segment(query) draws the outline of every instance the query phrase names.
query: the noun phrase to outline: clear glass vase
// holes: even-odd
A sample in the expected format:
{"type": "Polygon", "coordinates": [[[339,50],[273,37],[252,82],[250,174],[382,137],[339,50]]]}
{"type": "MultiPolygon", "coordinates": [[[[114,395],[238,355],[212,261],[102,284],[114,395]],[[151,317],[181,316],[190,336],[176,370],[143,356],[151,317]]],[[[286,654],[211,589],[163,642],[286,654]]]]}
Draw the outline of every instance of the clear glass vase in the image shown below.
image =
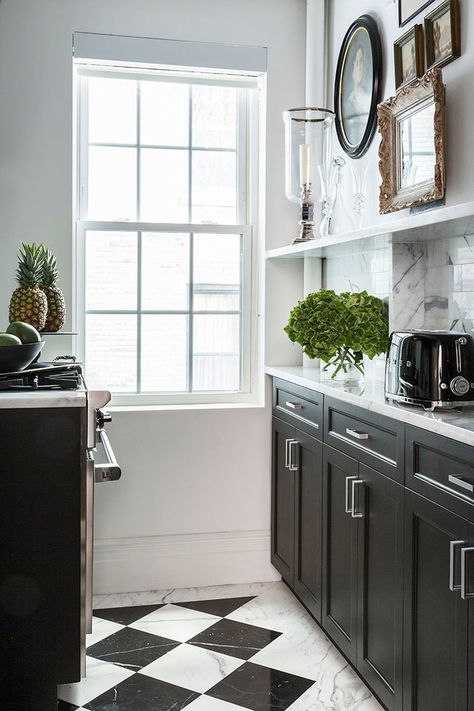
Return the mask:
{"type": "Polygon", "coordinates": [[[355,354],[346,351],[338,354],[338,356],[326,364],[321,363],[321,379],[342,387],[358,387],[364,382],[364,367],[362,354],[355,354]]]}

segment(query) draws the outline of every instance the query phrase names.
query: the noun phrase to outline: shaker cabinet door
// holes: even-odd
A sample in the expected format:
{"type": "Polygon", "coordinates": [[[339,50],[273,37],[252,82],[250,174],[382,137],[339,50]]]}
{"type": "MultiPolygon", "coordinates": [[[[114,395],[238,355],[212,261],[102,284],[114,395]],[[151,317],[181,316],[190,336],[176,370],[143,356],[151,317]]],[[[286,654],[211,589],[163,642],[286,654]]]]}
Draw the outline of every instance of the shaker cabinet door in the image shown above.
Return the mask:
{"type": "Polygon", "coordinates": [[[271,522],[271,562],[289,585],[293,586],[294,582],[295,517],[295,473],[288,468],[288,444],[290,440],[294,440],[295,428],[277,418],[273,418],[272,436],[273,440],[272,451],[272,499],[271,522]]]}
{"type": "Polygon", "coordinates": [[[472,662],[468,658],[469,626],[472,639],[472,600],[463,600],[461,596],[461,549],[469,546],[472,532],[467,521],[416,494],[406,491],[405,509],[404,658],[404,711],[474,711],[472,698],[468,701],[468,681],[472,685],[472,662]]]}
{"type": "Polygon", "coordinates": [[[321,621],[321,558],[322,546],[321,542],[322,526],[322,443],[301,431],[296,430],[295,437],[298,442],[299,450],[296,475],[295,546],[295,567],[294,590],[308,609],[317,620],[321,621]]]}
{"type": "Polygon", "coordinates": [[[357,527],[358,519],[352,517],[350,511],[351,503],[352,481],[358,479],[358,461],[324,444],[323,459],[323,546],[322,567],[323,591],[321,624],[351,662],[356,663],[357,609],[357,527]]]}
{"type": "Polygon", "coordinates": [[[403,593],[403,517],[404,490],[401,485],[364,465],[360,465],[359,474],[361,483],[357,485],[353,505],[354,512],[359,518],[358,543],[358,611],[357,668],[390,711],[402,711],[402,653],[403,593]]]}

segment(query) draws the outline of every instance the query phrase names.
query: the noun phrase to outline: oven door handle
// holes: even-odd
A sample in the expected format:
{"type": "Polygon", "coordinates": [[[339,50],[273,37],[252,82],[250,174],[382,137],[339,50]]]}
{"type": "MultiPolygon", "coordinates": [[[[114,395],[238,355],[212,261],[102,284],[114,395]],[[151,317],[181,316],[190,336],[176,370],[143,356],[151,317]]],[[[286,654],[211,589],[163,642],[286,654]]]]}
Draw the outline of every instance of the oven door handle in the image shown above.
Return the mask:
{"type": "Polygon", "coordinates": [[[99,438],[102,444],[106,458],[106,463],[95,465],[95,482],[99,483],[111,481],[115,481],[121,478],[121,467],[117,462],[107,434],[104,429],[98,429],[97,432],[99,438]]]}

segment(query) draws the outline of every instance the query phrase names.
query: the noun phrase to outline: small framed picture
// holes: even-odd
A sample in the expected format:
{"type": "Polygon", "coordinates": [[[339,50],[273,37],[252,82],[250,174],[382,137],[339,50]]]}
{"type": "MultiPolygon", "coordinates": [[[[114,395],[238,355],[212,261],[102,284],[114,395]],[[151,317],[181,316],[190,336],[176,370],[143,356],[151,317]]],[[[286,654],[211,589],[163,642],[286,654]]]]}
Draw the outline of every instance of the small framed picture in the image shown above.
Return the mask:
{"type": "Polygon", "coordinates": [[[394,55],[395,81],[397,89],[412,82],[414,80],[422,76],[424,72],[424,53],[423,30],[422,25],[416,25],[394,42],[394,55]]]}
{"type": "Polygon", "coordinates": [[[459,5],[458,0],[446,0],[433,11],[425,17],[425,36],[426,48],[427,68],[440,67],[445,65],[460,56],[460,22],[459,5]]]}
{"type": "Polygon", "coordinates": [[[435,0],[398,0],[399,25],[404,26],[413,18],[433,2],[435,0]]]}

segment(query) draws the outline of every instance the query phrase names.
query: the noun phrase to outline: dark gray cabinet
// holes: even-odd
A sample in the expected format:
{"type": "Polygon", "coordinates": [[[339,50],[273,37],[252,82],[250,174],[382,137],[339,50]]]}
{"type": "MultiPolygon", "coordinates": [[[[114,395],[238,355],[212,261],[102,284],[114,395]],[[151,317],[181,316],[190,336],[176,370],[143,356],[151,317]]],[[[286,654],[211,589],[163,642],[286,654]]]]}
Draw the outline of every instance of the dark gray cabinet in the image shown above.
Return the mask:
{"type": "MultiPolygon", "coordinates": [[[[474,711],[473,686],[474,668],[473,649],[474,625],[474,604],[472,599],[461,599],[461,549],[474,545],[473,527],[464,519],[419,495],[407,491],[405,503],[405,594],[404,621],[405,655],[404,683],[405,691],[404,708],[416,711],[474,711]]],[[[472,589],[472,565],[470,567],[468,580],[466,594],[472,589]]]]}
{"type": "Polygon", "coordinates": [[[358,522],[358,597],[357,620],[357,669],[385,705],[393,711],[402,710],[403,606],[403,581],[404,487],[378,472],[362,464],[359,467],[359,478],[351,505],[358,522]]]}
{"type": "Polygon", "coordinates": [[[356,664],[357,602],[357,520],[351,516],[349,499],[352,482],[358,479],[358,462],[325,444],[323,458],[323,598],[322,625],[350,661],[356,664]]]}
{"type": "Polygon", "coordinates": [[[272,526],[272,562],[284,579],[295,591],[316,619],[320,620],[321,610],[321,525],[322,489],[322,443],[304,432],[274,417],[273,422],[272,526]]]}
{"type": "Polygon", "coordinates": [[[403,543],[403,487],[390,479],[329,446],[324,444],[323,567],[323,609],[322,624],[324,628],[388,708],[399,711],[402,707],[402,667],[403,543]]]}
{"type": "Polygon", "coordinates": [[[472,447],[358,408],[283,381],[274,382],[274,416],[274,446],[272,529],[272,559],[283,577],[389,711],[474,711],[474,491],[474,469],[472,447]]]}
{"type": "Polygon", "coordinates": [[[273,424],[272,435],[273,439],[272,466],[272,498],[271,515],[272,521],[271,562],[289,585],[293,586],[294,582],[295,516],[295,482],[293,472],[289,470],[288,461],[288,447],[290,440],[294,438],[295,428],[273,417],[273,424]]]}
{"type": "Polygon", "coordinates": [[[0,562],[0,709],[20,711],[49,711],[57,706],[57,684],[81,680],[81,571],[83,562],[81,552],[81,502],[85,471],[85,407],[61,408],[2,409],[0,413],[0,562]]]}

